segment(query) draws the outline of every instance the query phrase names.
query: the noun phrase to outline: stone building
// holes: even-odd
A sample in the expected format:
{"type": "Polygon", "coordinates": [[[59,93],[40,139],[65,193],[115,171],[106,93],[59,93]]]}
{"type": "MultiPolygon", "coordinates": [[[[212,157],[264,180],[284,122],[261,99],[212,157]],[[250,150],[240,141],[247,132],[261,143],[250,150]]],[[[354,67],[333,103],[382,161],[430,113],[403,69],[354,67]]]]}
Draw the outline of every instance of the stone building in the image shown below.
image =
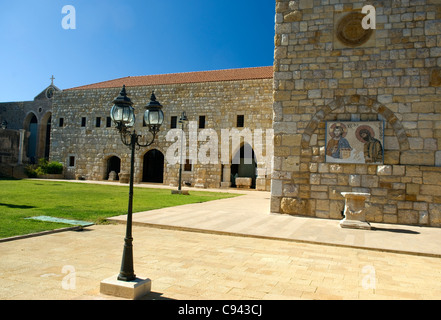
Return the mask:
{"type": "Polygon", "coordinates": [[[54,79],[52,76],[52,83],[36,96],[33,101],[11,102],[0,103],[0,123],[4,123],[6,129],[0,129],[0,163],[3,171],[6,173],[13,172],[11,167],[28,163],[33,163],[40,158],[49,158],[52,105],[53,97],[56,92],[60,92],[60,89],[53,84],[54,79]]]}
{"type": "MultiPolygon", "coordinates": [[[[112,102],[124,84],[135,106],[137,133],[148,134],[141,116],[153,90],[163,106],[165,121],[154,144],[148,148],[135,151],[136,180],[177,186],[179,165],[169,159],[176,159],[176,146],[180,144],[179,121],[181,113],[185,111],[190,121],[185,128],[185,148],[183,180],[187,185],[203,187],[226,187],[236,182],[235,177],[250,177],[254,188],[261,190],[271,190],[271,212],[322,218],[341,219],[345,202],[341,192],[369,193],[367,221],[441,227],[441,0],[393,0],[371,1],[341,0],[276,0],[274,67],[265,67],[123,78],[56,92],[51,109],[43,106],[36,111],[22,111],[17,120],[8,120],[14,128],[30,131],[29,124],[35,123],[34,114],[43,136],[52,115],[50,158],[65,164],[65,178],[100,180],[126,178],[129,166],[129,150],[123,144],[109,117],[112,102]],[[253,148],[249,163],[245,162],[248,144],[253,148]],[[233,143],[238,130],[243,139],[233,143]],[[202,160],[208,151],[211,160],[207,163],[202,160]]],[[[45,155],[40,137],[36,156],[45,155]]],[[[1,112],[7,104],[0,104],[1,112]]]]}
{"type": "Polygon", "coordinates": [[[265,148],[261,149],[263,142],[254,138],[255,134],[261,132],[263,141],[272,133],[272,111],[273,67],[250,68],[134,77],[128,77],[70,89],[57,93],[53,106],[53,123],[51,139],[51,159],[65,163],[65,178],[76,179],[105,180],[122,177],[129,173],[130,155],[129,149],[121,143],[119,134],[110,119],[110,111],[113,99],[118,95],[124,84],[128,95],[134,103],[136,117],[135,130],[142,135],[148,135],[148,131],[143,122],[144,106],[149,102],[152,91],[163,106],[165,120],[155,141],[151,146],[136,151],[135,168],[135,182],[153,182],[176,186],[178,182],[179,162],[166,161],[176,155],[171,153],[179,143],[180,115],[185,111],[189,121],[184,128],[186,140],[186,149],[183,153],[183,168],[182,181],[188,185],[207,188],[226,187],[235,182],[235,177],[250,177],[254,188],[261,190],[270,190],[270,171],[265,148]],[[252,135],[252,140],[243,138],[241,142],[233,146],[231,134],[232,129],[242,132],[247,129],[252,135]],[[239,157],[245,145],[250,145],[256,153],[250,161],[232,161],[235,157],[239,157]],[[201,161],[207,150],[207,145],[215,146],[208,152],[212,162],[201,161]],[[226,129],[231,135],[226,137],[227,149],[221,148],[226,129]],[[176,134],[167,139],[172,129],[176,129],[176,134]],[[189,151],[196,146],[196,157],[189,151]]]}
{"type": "Polygon", "coordinates": [[[379,1],[360,1],[346,0],[332,1],[302,0],[296,1],[276,0],[276,9],[274,80],[274,166],[272,176],[271,212],[341,219],[344,202],[341,192],[366,192],[371,194],[367,219],[372,222],[441,226],[441,0],[379,1]],[[347,125],[363,121],[384,123],[383,158],[380,164],[361,160],[350,163],[328,161],[326,140],[330,132],[328,125],[333,120],[347,125]],[[375,7],[376,29],[362,27],[363,20],[369,12],[361,12],[364,6],[369,4],[375,7]]]}

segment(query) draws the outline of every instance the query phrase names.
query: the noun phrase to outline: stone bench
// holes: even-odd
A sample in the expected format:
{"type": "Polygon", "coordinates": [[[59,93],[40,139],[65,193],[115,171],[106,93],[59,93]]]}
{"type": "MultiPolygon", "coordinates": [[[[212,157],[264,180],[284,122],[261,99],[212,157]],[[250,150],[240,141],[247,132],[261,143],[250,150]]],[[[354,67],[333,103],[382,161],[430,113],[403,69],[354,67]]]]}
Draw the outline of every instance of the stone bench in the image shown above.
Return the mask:
{"type": "Polygon", "coordinates": [[[246,177],[237,177],[235,180],[236,187],[238,188],[242,188],[249,189],[251,186],[252,182],[252,178],[246,177]]]}

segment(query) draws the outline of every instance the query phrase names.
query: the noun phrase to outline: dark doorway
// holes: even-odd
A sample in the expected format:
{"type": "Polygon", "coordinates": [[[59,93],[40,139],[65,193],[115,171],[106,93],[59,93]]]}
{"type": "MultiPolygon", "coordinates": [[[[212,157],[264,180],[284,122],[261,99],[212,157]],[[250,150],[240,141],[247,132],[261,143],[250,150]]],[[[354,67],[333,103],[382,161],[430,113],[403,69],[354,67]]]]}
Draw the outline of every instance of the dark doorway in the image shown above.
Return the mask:
{"type": "Polygon", "coordinates": [[[255,188],[256,178],[256,172],[257,164],[255,160],[255,155],[253,150],[250,145],[246,144],[239,149],[236,155],[234,155],[231,167],[231,178],[232,186],[235,186],[235,177],[248,177],[252,178],[252,183],[251,188],[255,188]]]}
{"type": "Polygon", "coordinates": [[[164,156],[159,150],[153,149],[149,151],[144,155],[143,168],[143,177],[142,181],[145,182],[163,183],[164,156]]]}
{"type": "Polygon", "coordinates": [[[113,156],[107,160],[107,178],[109,177],[109,173],[113,171],[116,173],[116,180],[119,180],[119,175],[121,168],[121,160],[117,156],[113,156]]]}

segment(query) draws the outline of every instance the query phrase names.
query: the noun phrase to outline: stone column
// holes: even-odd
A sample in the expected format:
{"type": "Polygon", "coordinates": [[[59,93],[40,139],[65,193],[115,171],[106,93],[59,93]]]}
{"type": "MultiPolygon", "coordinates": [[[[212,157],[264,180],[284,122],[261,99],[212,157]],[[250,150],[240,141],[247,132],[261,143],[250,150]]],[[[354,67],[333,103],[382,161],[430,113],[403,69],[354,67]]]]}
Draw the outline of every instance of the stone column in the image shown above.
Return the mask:
{"type": "Polygon", "coordinates": [[[17,164],[20,165],[23,163],[23,159],[24,145],[24,139],[26,131],[27,130],[21,129],[19,131],[20,135],[19,140],[19,145],[18,160],[17,164]]]}
{"type": "Polygon", "coordinates": [[[227,188],[231,186],[231,165],[229,164],[224,164],[222,170],[223,170],[222,175],[223,176],[221,184],[221,188],[227,188]]]}
{"type": "Polygon", "coordinates": [[[266,189],[266,168],[264,167],[265,163],[262,164],[258,163],[257,173],[256,182],[256,190],[265,191],[266,189]]]}

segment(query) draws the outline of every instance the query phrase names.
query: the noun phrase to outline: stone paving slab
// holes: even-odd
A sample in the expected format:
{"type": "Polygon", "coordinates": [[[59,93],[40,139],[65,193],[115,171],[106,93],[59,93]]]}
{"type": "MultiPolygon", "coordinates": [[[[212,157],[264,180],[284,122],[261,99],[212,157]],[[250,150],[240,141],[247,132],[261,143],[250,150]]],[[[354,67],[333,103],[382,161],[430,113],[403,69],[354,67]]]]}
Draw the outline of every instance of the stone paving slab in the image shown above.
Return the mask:
{"type": "MultiPolygon", "coordinates": [[[[133,226],[135,274],[152,279],[152,292],[143,299],[214,300],[244,300],[349,299],[441,299],[441,258],[399,254],[387,252],[247,237],[241,237],[133,226]]],[[[119,272],[124,241],[125,228],[123,224],[109,225],[95,225],[78,232],[65,232],[8,242],[0,244],[0,300],[30,299],[35,300],[112,300],[118,298],[102,295],[99,290],[101,281],[119,272]]]]}
{"type": "MultiPolygon", "coordinates": [[[[221,234],[248,236],[277,239],[352,247],[441,257],[441,228],[436,228],[390,224],[371,223],[373,230],[364,230],[341,228],[338,220],[313,218],[275,214],[270,214],[270,192],[251,191],[242,196],[233,198],[213,201],[201,204],[192,204],[137,213],[132,216],[134,224],[195,231],[210,232],[221,234]]],[[[126,214],[109,219],[117,222],[126,223],[126,214]]]]}
{"type": "MultiPolygon", "coordinates": [[[[372,231],[341,229],[337,220],[316,219],[268,214],[269,192],[246,192],[243,197],[219,200],[198,205],[190,205],[134,214],[136,224],[133,228],[135,273],[151,278],[153,291],[143,299],[228,300],[358,299],[441,299],[441,263],[439,246],[441,229],[393,225],[375,224],[372,231]],[[187,229],[202,232],[186,232],[187,229]]],[[[115,219],[123,223],[112,225],[95,225],[78,232],[70,231],[0,243],[0,300],[13,299],[46,299],[50,300],[69,299],[117,299],[99,293],[100,282],[119,272],[125,233],[124,216],[115,219]]]]}

